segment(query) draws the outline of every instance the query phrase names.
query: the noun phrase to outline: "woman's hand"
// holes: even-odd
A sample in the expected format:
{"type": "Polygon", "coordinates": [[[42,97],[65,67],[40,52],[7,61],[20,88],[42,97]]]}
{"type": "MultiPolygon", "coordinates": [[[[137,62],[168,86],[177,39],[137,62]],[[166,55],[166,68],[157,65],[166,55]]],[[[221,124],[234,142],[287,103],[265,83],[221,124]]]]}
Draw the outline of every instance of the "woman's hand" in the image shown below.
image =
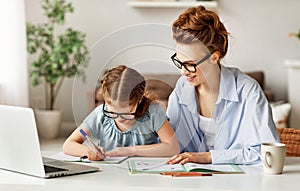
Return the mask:
{"type": "Polygon", "coordinates": [[[175,155],[166,162],[169,164],[174,164],[178,163],[180,164],[184,164],[188,162],[200,163],[209,164],[213,161],[211,161],[211,156],[210,152],[186,152],[181,154],[175,155]]]}
{"type": "Polygon", "coordinates": [[[88,152],[88,156],[87,154],[89,160],[97,161],[102,160],[103,160],[105,156],[102,154],[103,153],[105,153],[105,151],[103,147],[98,146],[98,148],[103,152],[101,154],[98,150],[97,152],[95,148],[94,151],[91,151],[89,148],[88,152]]]}
{"type": "Polygon", "coordinates": [[[112,157],[127,156],[133,156],[132,147],[116,147],[116,148],[106,153],[106,155],[112,157]]]}

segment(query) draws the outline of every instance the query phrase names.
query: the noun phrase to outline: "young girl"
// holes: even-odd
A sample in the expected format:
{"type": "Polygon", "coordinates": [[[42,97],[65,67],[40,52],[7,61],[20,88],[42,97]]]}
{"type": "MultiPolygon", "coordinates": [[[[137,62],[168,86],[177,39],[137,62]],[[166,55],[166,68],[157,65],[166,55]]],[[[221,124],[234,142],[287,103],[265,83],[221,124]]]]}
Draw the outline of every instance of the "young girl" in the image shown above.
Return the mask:
{"type": "Polygon", "coordinates": [[[155,96],[151,95],[145,91],[145,87],[146,83],[144,77],[135,70],[122,65],[108,71],[101,80],[102,90],[105,102],[97,107],[88,115],[80,126],[68,137],[63,146],[64,153],[76,156],[87,156],[91,160],[102,160],[104,156],[99,152],[95,153],[90,151],[88,147],[83,144],[84,140],[79,130],[83,129],[87,134],[99,139],[99,147],[106,156],[170,156],[179,153],[179,146],[174,132],[168,121],[164,112],[155,101],[155,96]]]}

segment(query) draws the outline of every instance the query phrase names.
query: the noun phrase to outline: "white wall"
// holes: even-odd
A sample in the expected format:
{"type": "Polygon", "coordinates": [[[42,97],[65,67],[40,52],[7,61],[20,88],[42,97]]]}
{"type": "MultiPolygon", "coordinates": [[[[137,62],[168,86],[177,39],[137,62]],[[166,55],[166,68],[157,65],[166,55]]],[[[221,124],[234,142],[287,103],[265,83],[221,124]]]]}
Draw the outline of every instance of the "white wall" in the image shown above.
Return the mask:
{"type": "Polygon", "coordinates": [[[0,1],[0,21],[1,25],[0,38],[1,45],[0,46],[1,65],[0,76],[0,104],[13,105],[18,106],[29,107],[29,99],[27,67],[26,44],[25,16],[25,4],[23,0],[12,0],[10,1],[0,1]]]}
{"type": "MultiPolygon", "coordinates": [[[[75,14],[70,15],[67,19],[67,25],[71,26],[86,33],[88,46],[92,47],[91,52],[92,58],[90,68],[86,70],[89,77],[86,84],[74,80],[67,80],[60,93],[56,107],[63,109],[64,114],[63,121],[73,121],[73,110],[78,123],[88,112],[86,91],[95,87],[95,80],[107,65],[132,63],[138,69],[143,72],[177,72],[171,64],[169,58],[172,52],[173,42],[171,38],[170,27],[171,23],[184,8],[132,8],[127,5],[128,0],[73,0],[75,7],[75,14]],[[72,89],[73,91],[74,108],[72,108],[72,89]],[[148,44],[152,40],[161,44],[148,44]],[[136,42],[131,44],[133,36],[136,42]],[[73,89],[73,81],[76,81],[73,89]],[[150,66],[149,62],[155,64],[150,66]],[[154,31],[150,30],[154,27],[154,31]]],[[[249,1],[243,0],[219,0],[217,10],[231,34],[229,53],[224,61],[226,65],[239,67],[244,71],[261,70],[265,71],[267,87],[273,91],[277,99],[287,99],[286,76],[286,69],[283,64],[286,58],[300,58],[300,45],[295,38],[288,38],[288,33],[297,31],[300,27],[300,0],[253,0],[249,1]]],[[[39,0],[26,0],[26,6],[27,20],[31,22],[38,22],[43,21],[39,4],[39,0]]],[[[34,106],[41,97],[38,88],[31,88],[31,101],[34,106]]]]}

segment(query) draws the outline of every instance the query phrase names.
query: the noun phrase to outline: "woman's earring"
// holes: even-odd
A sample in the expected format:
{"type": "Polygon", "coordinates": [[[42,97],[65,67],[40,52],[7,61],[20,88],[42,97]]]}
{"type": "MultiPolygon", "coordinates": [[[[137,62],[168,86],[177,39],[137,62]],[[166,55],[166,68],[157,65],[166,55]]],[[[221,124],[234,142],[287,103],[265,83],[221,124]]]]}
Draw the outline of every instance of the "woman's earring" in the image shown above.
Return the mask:
{"type": "Polygon", "coordinates": [[[212,54],[212,58],[214,62],[218,63],[219,59],[220,55],[219,57],[219,52],[215,52],[212,54]]]}

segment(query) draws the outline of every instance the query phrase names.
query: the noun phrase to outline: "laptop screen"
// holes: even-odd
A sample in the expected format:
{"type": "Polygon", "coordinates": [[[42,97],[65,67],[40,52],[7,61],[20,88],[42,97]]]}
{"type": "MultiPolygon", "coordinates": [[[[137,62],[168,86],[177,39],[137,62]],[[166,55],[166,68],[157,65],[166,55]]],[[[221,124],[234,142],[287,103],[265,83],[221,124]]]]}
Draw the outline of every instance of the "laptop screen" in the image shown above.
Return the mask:
{"type": "Polygon", "coordinates": [[[0,168],[3,169],[21,173],[45,178],[54,177],[91,172],[98,172],[100,168],[84,165],[68,163],[52,159],[42,158],[41,154],[39,141],[33,109],[21,107],[0,105],[0,149],[1,153],[0,162],[0,168]],[[45,173],[44,165],[49,165],[51,172],[49,173],[45,173]],[[59,163],[58,166],[53,165],[59,163]]]}
{"type": "Polygon", "coordinates": [[[0,105],[0,148],[1,152],[0,163],[0,168],[6,169],[23,173],[30,174],[38,176],[46,176],[43,168],[43,163],[40,151],[40,147],[39,142],[35,120],[33,110],[30,108],[18,107],[12,106],[0,105]]]}

